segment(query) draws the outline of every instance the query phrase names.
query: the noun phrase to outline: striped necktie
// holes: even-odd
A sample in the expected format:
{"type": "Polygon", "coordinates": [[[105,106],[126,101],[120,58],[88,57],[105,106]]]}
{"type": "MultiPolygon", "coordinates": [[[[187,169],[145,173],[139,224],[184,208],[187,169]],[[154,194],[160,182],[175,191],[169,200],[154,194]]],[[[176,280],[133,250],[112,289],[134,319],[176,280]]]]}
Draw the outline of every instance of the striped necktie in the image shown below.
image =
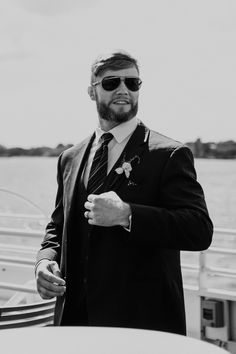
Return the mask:
{"type": "Polygon", "coordinates": [[[88,180],[87,189],[88,194],[97,193],[97,192],[101,187],[102,186],[107,175],[108,155],[108,145],[111,140],[112,140],[113,136],[111,133],[105,133],[101,136],[102,142],[101,146],[97,149],[94,157],[90,171],[88,180]]]}

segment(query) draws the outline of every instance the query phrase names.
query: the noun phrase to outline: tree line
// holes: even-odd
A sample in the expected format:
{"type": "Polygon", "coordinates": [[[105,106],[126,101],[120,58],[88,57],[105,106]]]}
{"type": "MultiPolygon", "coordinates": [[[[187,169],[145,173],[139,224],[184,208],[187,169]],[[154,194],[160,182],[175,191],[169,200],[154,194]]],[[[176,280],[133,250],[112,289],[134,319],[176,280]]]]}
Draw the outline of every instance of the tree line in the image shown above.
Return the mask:
{"type": "MultiPolygon", "coordinates": [[[[213,142],[202,142],[201,139],[198,139],[194,142],[187,142],[186,145],[192,150],[194,157],[199,158],[212,158],[235,159],[236,157],[236,142],[232,140],[217,143],[213,142]]],[[[46,146],[29,148],[15,147],[8,148],[0,144],[0,157],[25,156],[51,156],[56,157],[60,155],[64,151],[74,145],[72,144],[65,144],[60,143],[55,147],[48,147],[46,146]]]]}
{"type": "Polygon", "coordinates": [[[0,145],[0,156],[3,157],[24,156],[59,156],[61,152],[62,152],[72,146],[73,146],[73,144],[69,144],[65,145],[63,144],[59,144],[55,147],[47,147],[47,146],[28,148],[28,149],[20,147],[14,147],[8,148],[2,145],[0,145]]]}
{"type": "Polygon", "coordinates": [[[210,158],[229,159],[235,159],[236,157],[236,142],[232,140],[215,143],[216,142],[207,142],[205,143],[200,140],[202,139],[198,139],[194,142],[190,142],[185,145],[188,145],[192,151],[194,156],[198,158],[210,158]]]}

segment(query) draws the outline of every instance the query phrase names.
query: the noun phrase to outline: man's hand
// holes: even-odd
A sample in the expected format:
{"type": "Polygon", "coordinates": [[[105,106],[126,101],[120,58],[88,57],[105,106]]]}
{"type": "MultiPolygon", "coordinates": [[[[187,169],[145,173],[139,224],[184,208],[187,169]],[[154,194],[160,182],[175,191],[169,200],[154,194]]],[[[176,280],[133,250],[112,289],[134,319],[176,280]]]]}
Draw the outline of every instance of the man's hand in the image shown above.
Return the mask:
{"type": "Polygon", "coordinates": [[[87,219],[89,224],[93,225],[110,227],[111,226],[120,225],[124,227],[129,227],[129,217],[131,214],[131,210],[129,204],[123,202],[117,194],[112,191],[108,191],[110,192],[103,193],[99,195],[92,194],[88,195],[88,199],[84,205],[87,210],[84,214],[87,219]]]}
{"type": "Polygon", "coordinates": [[[46,259],[41,261],[38,265],[36,269],[36,277],[37,289],[40,295],[43,299],[50,299],[57,296],[62,296],[65,292],[66,291],[65,282],[61,277],[60,271],[57,263],[54,261],[46,260],[46,259]]]}

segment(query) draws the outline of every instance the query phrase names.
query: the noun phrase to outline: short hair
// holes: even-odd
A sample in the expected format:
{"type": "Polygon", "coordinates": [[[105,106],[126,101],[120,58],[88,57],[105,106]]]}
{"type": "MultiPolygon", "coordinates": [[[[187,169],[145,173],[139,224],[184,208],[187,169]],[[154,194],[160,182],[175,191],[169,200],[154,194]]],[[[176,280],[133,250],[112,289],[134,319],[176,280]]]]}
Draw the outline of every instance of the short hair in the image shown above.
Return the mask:
{"type": "Polygon", "coordinates": [[[135,66],[139,74],[139,66],[137,60],[134,58],[129,54],[128,53],[123,51],[118,51],[120,52],[116,52],[106,55],[102,55],[97,58],[92,65],[91,70],[91,83],[93,83],[96,77],[100,75],[106,71],[107,70],[117,70],[129,68],[135,66]]]}

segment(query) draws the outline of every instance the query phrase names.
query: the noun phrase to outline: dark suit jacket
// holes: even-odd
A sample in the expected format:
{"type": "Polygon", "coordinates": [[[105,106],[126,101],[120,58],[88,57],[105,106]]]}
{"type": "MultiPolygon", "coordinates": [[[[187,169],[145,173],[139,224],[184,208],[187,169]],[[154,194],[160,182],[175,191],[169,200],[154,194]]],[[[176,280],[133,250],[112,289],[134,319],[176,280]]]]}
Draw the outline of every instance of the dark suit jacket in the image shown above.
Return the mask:
{"type": "MultiPolygon", "coordinates": [[[[209,247],[212,238],[213,228],[206,206],[203,191],[196,178],[192,154],[188,147],[148,129],[141,122],[134,132],[120,157],[106,179],[104,191],[114,190],[122,200],[130,204],[132,211],[132,224],[130,233],[120,226],[110,227],[101,227],[95,226],[91,228],[89,240],[88,291],[87,297],[89,321],[91,325],[141,328],[168,331],[185,334],[185,317],[183,291],[180,261],[180,250],[200,251],[209,247]],[[124,174],[116,174],[115,169],[121,165],[123,161],[131,161],[132,170],[128,179],[124,174]]],[[[58,161],[58,189],[55,208],[36,261],[46,258],[57,261],[60,265],[62,274],[69,281],[73,270],[68,268],[67,242],[80,235],[74,235],[71,225],[71,216],[75,202],[74,198],[76,182],[80,177],[92,143],[92,136],[78,145],[63,152],[58,161]]],[[[67,303],[67,296],[58,298],[55,313],[55,324],[59,325],[65,309],[73,310],[74,303],[67,303]]]]}

